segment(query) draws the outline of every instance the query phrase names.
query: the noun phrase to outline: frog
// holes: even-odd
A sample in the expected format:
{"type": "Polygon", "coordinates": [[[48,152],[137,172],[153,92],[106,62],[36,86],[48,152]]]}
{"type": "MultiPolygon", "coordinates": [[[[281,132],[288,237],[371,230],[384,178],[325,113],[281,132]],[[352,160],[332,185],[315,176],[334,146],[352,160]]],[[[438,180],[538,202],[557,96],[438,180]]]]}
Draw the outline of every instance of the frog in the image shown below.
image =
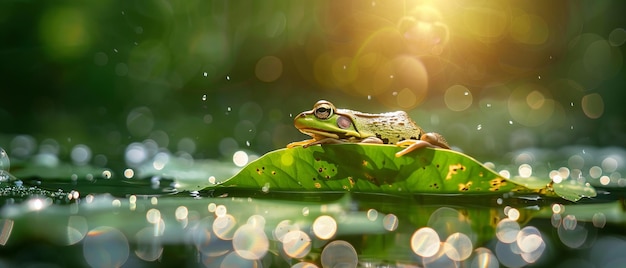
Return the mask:
{"type": "Polygon", "coordinates": [[[314,105],[312,110],[300,113],[294,119],[294,125],[301,132],[313,138],[311,139],[289,143],[286,148],[301,146],[305,147],[320,144],[362,143],[379,144],[394,144],[403,148],[394,155],[400,157],[418,149],[427,147],[436,148],[451,149],[444,137],[437,133],[431,132],[427,133],[414,121],[408,115],[405,111],[399,111],[373,114],[345,109],[337,109],[331,102],[324,100],[319,100],[314,105]]]}

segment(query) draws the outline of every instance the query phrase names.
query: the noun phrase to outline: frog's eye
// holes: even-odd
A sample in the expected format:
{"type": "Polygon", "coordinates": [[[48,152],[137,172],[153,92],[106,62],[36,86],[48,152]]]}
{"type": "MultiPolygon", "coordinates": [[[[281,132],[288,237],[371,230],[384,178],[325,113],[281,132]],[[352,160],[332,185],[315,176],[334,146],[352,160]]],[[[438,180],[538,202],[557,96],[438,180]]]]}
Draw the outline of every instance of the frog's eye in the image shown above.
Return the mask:
{"type": "Polygon", "coordinates": [[[348,117],[344,116],[339,116],[337,119],[337,126],[342,129],[346,129],[350,127],[352,124],[351,120],[348,117]]]}
{"type": "Polygon", "coordinates": [[[315,108],[314,113],[315,117],[322,120],[327,119],[333,115],[333,108],[329,105],[325,103],[321,104],[315,108]]]}

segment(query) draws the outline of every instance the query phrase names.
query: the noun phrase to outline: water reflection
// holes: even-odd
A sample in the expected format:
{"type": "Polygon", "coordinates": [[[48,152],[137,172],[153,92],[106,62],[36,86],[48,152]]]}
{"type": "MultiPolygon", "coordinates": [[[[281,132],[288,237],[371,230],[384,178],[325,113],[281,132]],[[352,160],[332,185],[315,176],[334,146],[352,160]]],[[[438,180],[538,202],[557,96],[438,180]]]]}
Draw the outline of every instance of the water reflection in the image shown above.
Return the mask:
{"type": "MultiPolygon", "coordinates": [[[[624,210],[619,203],[571,205],[508,197],[496,200],[482,197],[468,198],[405,199],[381,201],[368,195],[338,195],[325,201],[306,201],[294,199],[257,199],[248,197],[210,198],[200,196],[196,199],[190,199],[185,195],[171,198],[135,195],[119,198],[101,194],[72,195],[72,206],[54,204],[50,198],[33,198],[21,203],[5,205],[0,213],[0,245],[10,248],[18,242],[37,237],[58,245],[65,251],[72,252],[76,246],[81,248],[83,261],[93,266],[119,266],[132,261],[172,263],[167,260],[168,252],[183,250],[185,256],[205,267],[323,267],[339,265],[349,267],[361,266],[486,267],[520,267],[532,264],[548,262],[558,257],[557,249],[547,250],[549,245],[559,245],[578,250],[595,250],[596,246],[611,247],[624,246],[624,237],[612,235],[617,240],[606,240],[599,230],[623,221],[624,210]],[[43,213],[50,220],[44,230],[38,227],[43,213]],[[542,220],[548,224],[532,225],[533,220],[542,220]]],[[[606,263],[606,260],[587,258],[588,262],[606,263]]]]}

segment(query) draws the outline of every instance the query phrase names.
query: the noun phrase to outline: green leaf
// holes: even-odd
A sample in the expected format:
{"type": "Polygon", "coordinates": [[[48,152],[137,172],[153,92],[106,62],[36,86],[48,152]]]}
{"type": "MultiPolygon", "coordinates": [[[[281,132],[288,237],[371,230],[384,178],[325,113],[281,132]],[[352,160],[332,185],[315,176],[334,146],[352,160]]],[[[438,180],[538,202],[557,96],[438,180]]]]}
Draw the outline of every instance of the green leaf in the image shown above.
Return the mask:
{"type": "MultiPolygon", "coordinates": [[[[260,190],[264,192],[275,191],[343,191],[377,193],[384,193],[398,195],[423,193],[432,194],[482,194],[505,193],[510,191],[529,193],[546,192],[544,188],[550,183],[550,179],[542,180],[537,179],[525,181],[524,179],[508,180],[466,155],[452,150],[426,148],[417,150],[401,157],[394,156],[401,148],[397,146],[372,144],[340,144],[282,149],[271,152],[250,163],[232,178],[209,188],[235,187],[239,189],[260,190]]],[[[582,195],[569,194],[562,196],[570,201],[582,195]]],[[[584,196],[592,196],[588,186],[584,196]]],[[[581,189],[573,191],[580,193],[581,189]]]]}

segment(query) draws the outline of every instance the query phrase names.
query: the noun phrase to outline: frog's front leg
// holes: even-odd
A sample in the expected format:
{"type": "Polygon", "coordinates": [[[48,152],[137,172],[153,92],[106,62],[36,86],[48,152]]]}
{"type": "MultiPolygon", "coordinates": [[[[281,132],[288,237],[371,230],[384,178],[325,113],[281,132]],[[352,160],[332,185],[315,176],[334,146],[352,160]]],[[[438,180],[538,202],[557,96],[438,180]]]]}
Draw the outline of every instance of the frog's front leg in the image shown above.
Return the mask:
{"type": "Polygon", "coordinates": [[[290,142],[292,143],[287,144],[286,148],[292,148],[300,146],[307,146],[312,143],[316,141],[315,139],[309,139],[307,140],[300,141],[294,142],[290,142]]]}
{"type": "Polygon", "coordinates": [[[408,146],[394,155],[397,157],[399,157],[418,149],[425,148],[425,147],[438,148],[451,149],[445,140],[440,134],[436,133],[426,133],[421,136],[419,140],[404,140],[397,143],[396,145],[401,146],[408,146]]]}
{"type": "Polygon", "coordinates": [[[318,140],[314,139],[304,140],[302,141],[289,143],[286,148],[291,148],[299,146],[303,146],[304,148],[315,145],[320,144],[339,144],[346,143],[345,141],[333,138],[325,138],[318,140]]]}

